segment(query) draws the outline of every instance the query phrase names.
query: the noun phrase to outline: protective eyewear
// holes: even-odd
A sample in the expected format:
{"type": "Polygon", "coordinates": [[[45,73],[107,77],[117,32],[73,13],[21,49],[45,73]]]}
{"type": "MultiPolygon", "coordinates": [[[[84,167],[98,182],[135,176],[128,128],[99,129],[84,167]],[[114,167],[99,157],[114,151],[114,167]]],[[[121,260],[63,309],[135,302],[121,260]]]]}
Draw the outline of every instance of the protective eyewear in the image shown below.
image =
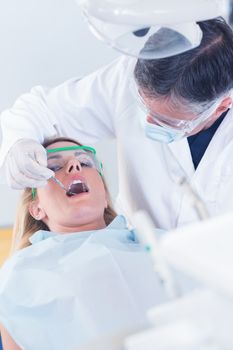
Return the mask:
{"type": "Polygon", "coordinates": [[[134,92],[136,93],[136,97],[139,105],[144,112],[148,115],[150,116],[151,121],[149,121],[153,124],[154,123],[166,128],[170,128],[182,131],[186,133],[188,133],[195,129],[196,127],[202,123],[210,118],[217,108],[219,104],[221,99],[219,99],[216,101],[204,111],[198,114],[191,120],[184,120],[176,118],[169,118],[164,116],[158,115],[151,111],[146,105],[137,87],[136,88],[136,83],[134,83],[134,92]]]}
{"type": "Polygon", "coordinates": [[[57,148],[51,149],[46,151],[48,155],[47,157],[48,161],[47,166],[52,171],[56,172],[62,169],[66,165],[67,161],[71,157],[73,157],[80,163],[81,167],[95,168],[102,175],[102,167],[101,163],[97,160],[96,155],[96,151],[94,148],[87,146],[69,146],[71,147],[57,148]]]}
{"type": "MultiPolygon", "coordinates": [[[[76,145],[78,146],[73,146],[58,148],[51,149],[47,150],[47,167],[56,173],[63,169],[71,158],[75,158],[79,163],[82,168],[92,168],[97,170],[102,177],[102,163],[97,160],[96,155],[96,151],[94,148],[87,146],[80,146],[76,145]]],[[[32,197],[34,200],[36,193],[36,189],[32,187],[32,197]]],[[[64,187],[56,177],[54,177],[55,182],[59,184],[62,187],[64,187]]]]}

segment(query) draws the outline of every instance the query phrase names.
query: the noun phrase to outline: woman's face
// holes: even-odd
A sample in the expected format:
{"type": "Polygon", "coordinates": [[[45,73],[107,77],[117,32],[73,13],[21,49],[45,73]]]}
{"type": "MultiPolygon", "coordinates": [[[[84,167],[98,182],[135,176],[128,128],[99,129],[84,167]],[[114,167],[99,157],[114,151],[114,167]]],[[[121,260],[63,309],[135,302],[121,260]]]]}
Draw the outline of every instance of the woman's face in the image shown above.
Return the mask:
{"type": "MultiPolygon", "coordinates": [[[[51,178],[45,187],[37,189],[37,195],[35,201],[31,204],[30,211],[31,215],[37,219],[45,222],[51,231],[60,232],[72,232],[102,228],[106,226],[103,217],[104,211],[107,206],[107,200],[104,185],[101,177],[98,171],[94,168],[92,164],[86,161],[84,153],[83,159],[77,156],[77,150],[70,150],[52,153],[48,153],[48,167],[55,171],[55,175],[58,180],[62,182],[66,189],[70,188],[74,195],[70,196],[56,183],[51,178]]],[[[63,141],[57,142],[47,147],[47,150],[57,148],[76,146],[78,145],[72,142],[63,141]]]]}

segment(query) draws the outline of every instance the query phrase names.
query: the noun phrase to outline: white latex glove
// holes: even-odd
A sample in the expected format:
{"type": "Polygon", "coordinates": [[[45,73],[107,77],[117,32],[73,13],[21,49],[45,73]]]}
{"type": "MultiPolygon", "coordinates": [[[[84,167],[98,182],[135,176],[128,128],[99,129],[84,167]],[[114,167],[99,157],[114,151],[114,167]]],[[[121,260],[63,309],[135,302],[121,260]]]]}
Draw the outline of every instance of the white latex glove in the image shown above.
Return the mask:
{"type": "Polygon", "coordinates": [[[42,187],[46,185],[48,179],[54,176],[54,172],[47,168],[47,157],[45,148],[42,145],[35,141],[30,139],[21,139],[14,144],[10,149],[6,158],[5,164],[6,168],[6,174],[7,182],[10,187],[14,189],[22,189],[28,187],[42,187]]]}

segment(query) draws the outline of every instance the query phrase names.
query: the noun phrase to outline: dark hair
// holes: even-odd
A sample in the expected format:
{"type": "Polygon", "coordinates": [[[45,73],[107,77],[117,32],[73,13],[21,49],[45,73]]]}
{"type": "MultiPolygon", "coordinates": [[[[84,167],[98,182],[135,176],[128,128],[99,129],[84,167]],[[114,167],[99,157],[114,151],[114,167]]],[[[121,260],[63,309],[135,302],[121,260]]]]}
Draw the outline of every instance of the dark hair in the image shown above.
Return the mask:
{"type": "Polygon", "coordinates": [[[210,102],[214,100],[230,90],[233,86],[233,33],[231,27],[227,24],[223,18],[219,17],[214,19],[206,21],[198,22],[203,34],[201,43],[198,47],[180,54],[166,58],[149,60],[138,59],[134,72],[135,80],[144,93],[151,97],[175,97],[189,103],[201,103],[210,102]]]}

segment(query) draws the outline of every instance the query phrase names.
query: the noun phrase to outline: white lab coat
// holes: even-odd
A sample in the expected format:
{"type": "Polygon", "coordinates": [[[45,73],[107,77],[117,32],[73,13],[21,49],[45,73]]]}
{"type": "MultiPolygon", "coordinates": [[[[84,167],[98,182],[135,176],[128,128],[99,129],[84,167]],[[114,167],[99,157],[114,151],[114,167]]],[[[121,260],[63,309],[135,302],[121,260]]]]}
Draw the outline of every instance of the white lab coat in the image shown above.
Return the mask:
{"type": "Polygon", "coordinates": [[[3,112],[1,119],[3,138],[1,150],[0,165],[4,163],[4,158],[11,145],[20,138],[32,138],[42,143],[45,138],[59,135],[73,137],[85,144],[92,143],[105,138],[116,138],[119,164],[119,184],[118,209],[129,218],[134,210],[145,209],[152,217],[156,226],[163,229],[170,229],[197,219],[196,214],[177,182],[185,173],[188,180],[203,200],[211,216],[233,209],[233,127],[232,110],[228,113],[213,137],[196,171],[195,172],[187,139],[169,144],[162,144],[151,140],[145,137],[142,125],[143,113],[140,109],[130,88],[130,83],[136,59],[121,57],[106,67],[102,68],[81,80],[73,79],[53,89],[38,87],[18,99],[12,109],[3,112]]]}

